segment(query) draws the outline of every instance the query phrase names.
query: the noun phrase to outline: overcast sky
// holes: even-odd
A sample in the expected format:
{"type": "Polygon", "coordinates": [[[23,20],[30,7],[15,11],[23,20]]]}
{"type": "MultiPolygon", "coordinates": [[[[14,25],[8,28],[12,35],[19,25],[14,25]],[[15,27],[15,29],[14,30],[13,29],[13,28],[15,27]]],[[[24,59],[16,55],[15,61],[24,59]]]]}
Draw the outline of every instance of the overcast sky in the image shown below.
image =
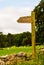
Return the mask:
{"type": "Polygon", "coordinates": [[[0,32],[7,33],[5,34],[10,33],[19,33],[29,31],[31,32],[31,24],[22,23],[18,23],[17,20],[20,16],[26,16],[31,15],[31,11],[35,8],[35,5],[36,7],[41,0],[0,0],[0,32]]]}

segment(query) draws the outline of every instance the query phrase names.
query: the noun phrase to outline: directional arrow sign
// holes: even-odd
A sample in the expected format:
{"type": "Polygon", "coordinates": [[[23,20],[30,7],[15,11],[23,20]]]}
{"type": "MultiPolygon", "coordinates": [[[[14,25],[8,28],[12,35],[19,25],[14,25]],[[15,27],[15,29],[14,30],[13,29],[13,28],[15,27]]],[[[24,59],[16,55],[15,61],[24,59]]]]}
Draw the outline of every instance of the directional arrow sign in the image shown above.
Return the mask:
{"type": "Polygon", "coordinates": [[[17,22],[22,23],[31,23],[31,16],[22,16],[24,17],[20,17],[17,21],[17,22]]]}
{"type": "Polygon", "coordinates": [[[36,12],[32,11],[31,16],[27,16],[21,17],[17,20],[17,22],[22,23],[31,23],[32,27],[31,25],[32,29],[32,57],[35,58],[35,50],[36,52],[35,47],[35,13],[36,12]]]}

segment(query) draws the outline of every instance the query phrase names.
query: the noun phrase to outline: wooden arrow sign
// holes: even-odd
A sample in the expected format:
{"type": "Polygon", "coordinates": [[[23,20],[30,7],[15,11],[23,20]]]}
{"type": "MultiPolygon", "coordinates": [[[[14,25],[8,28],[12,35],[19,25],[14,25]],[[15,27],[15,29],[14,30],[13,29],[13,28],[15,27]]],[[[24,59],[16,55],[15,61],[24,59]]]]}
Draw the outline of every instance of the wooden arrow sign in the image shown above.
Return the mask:
{"type": "Polygon", "coordinates": [[[20,17],[17,21],[17,22],[22,23],[31,23],[31,16],[23,16],[25,17],[20,17]]]}
{"type": "Polygon", "coordinates": [[[35,13],[36,12],[32,11],[31,16],[27,16],[21,17],[17,20],[17,22],[22,23],[31,23],[32,27],[31,25],[32,31],[32,56],[34,59],[36,54],[34,53],[36,53],[35,46],[35,13]]]}

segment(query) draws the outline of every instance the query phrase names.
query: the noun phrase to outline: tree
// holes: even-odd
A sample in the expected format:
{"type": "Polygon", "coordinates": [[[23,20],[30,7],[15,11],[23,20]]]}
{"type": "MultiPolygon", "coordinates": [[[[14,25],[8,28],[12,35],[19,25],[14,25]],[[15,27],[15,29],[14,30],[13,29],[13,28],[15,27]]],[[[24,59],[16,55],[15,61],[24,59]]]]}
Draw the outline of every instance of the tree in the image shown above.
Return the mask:
{"type": "Polygon", "coordinates": [[[36,6],[34,10],[36,15],[36,42],[38,42],[43,43],[44,41],[44,0],[41,0],[38,6],[36,6]]]}
{"type": "Polygon", "coordinates": [[[22,45],[24,46],[31,45],[31,33],[29,32],[23,32],[22,37],[22,45]]]}
{"type": "Polygon", "coordinates": [[[31,45],[30,39],[29,41],[27,37],[25,38],[23,38],[22,45],[24,46],[31,45]]]}
{"type": "Polygon", "coordinates": [[[8,46],[12,46],[12,34],[10,33],[9,32],[7,36],[8,46]]]}
{"type": "Polygon", "coordinates": [[[3,34],[4,33],[0,32],[0,47],[2,47],[3,41],[3,34]]]}

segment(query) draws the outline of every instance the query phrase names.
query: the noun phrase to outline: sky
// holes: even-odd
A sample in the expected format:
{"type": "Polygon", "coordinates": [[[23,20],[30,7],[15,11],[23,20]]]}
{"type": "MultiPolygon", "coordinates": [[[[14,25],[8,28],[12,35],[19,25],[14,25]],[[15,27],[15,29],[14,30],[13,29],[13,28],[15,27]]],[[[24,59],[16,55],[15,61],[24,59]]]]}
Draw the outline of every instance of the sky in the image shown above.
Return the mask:
{"type": "Polygon", "coordinates": [[[36,5],[37,6],[41,0],[0,0],[0,32],[2,32],[6,34],[9,33],[16,33],[14,34],[19,33],[20,33],[28,31],[31,32],[31,22],[30,24],[28,23],[18,23],[17,21],[19,17],[24,16],[30,16],[31,14],[31,10],[32,12],[36,5]]]}

